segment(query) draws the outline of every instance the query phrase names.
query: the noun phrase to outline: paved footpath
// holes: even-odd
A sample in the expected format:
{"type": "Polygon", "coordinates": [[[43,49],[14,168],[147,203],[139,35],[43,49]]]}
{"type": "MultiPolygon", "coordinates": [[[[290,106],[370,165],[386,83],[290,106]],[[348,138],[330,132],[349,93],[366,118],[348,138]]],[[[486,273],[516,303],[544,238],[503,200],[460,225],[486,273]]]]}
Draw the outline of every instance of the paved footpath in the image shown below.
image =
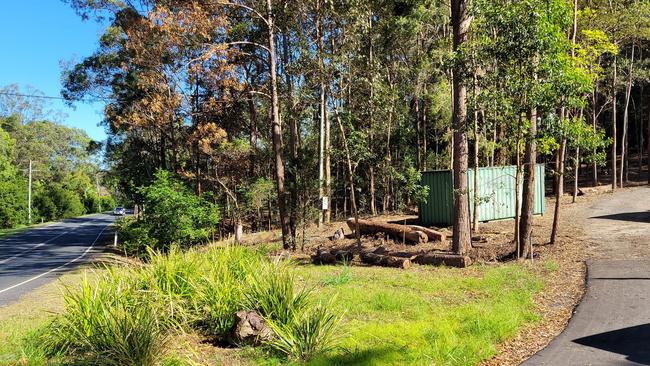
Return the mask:
{"type": "Polygon", "coordinates": [[[600,200],[591,207],[586,220],[586,230],[595,245],[589,249],[595,258],[587,262],[587,289],[584,297],[565,331],[555,339],[544,349],[522,364],[524,366],[569,366],[650,365],[650,188],[643,187],[619,191],[600,200]]]}

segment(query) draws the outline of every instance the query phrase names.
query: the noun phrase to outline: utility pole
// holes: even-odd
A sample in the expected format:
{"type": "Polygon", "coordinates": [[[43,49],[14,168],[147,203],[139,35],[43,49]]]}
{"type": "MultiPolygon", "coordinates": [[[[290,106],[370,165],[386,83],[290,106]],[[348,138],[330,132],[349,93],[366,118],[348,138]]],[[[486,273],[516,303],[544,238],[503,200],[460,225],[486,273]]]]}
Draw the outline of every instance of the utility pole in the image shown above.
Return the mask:
{"type": "Polygon", "coordinates": [[[29,172],[28,193],[28,222],[30,226],[32,223],[32,171],[32,160],[29,160],[29,172]]]}

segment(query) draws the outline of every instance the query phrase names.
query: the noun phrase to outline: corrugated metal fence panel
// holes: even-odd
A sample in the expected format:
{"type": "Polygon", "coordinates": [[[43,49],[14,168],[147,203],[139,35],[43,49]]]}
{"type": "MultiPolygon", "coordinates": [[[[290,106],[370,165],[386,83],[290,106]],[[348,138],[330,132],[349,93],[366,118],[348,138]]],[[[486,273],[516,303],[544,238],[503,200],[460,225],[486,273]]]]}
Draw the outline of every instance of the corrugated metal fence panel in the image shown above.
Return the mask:
{"type": "MultiPolygon", "coordinates": [[[[478,192],[479,206],[479,221],[490,221],[514,217],[515,207],[515,177],[516,167],[512,166],[505,166],[503,167],[493,167],[479,168],[479,188],[478,192]]],[[[470,193],[470,210],[473,218],[474,203],[474,184],[473,186],[474,172],[472,168],[468,173],[470,193]]]]}
{"type": "MultiPolygon", "coordinates": [[[[479,168],[479,187],[478,191],[479,203],[479,222],[491,221],[511,218],[515,217],[515,178],[516,166],[505,166],[503,167],[489,167],[479,168]]],[[[445,171],[422,172],[422,184],[429,187],[429,193],[427,202],[420,205],[420,220],[425,225],[439,225],[448,226],[453,224],[453,176],[450,170],[445,171]]],[[[535,195],[534,214],[544,214],[545,208],[545,168],[544,164],[538,164],[536,168],[535,183],[535,195]]],[[[471,216],[473,214],[474,188],[473,184],[474,172],[472,168],[468,172],[471,216]]],[[[520,185],[518,192],[521,198],[522,190],[520,185]]]]}
{"type": "Polygon", "coordinates": [[[435,225],[447,226],[453,224],[453,176],[450,170],[422,172],[422,185],[429,187],[427,201],[420,204],[420,220],[423,224],[428,226],[435,225]]]}

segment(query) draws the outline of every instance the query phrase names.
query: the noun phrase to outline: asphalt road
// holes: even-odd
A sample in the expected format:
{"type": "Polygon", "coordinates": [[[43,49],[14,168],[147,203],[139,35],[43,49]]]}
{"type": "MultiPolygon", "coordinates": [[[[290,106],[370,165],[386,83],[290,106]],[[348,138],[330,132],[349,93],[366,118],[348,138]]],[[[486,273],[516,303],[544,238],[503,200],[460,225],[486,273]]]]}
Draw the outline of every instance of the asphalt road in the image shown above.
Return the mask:
{"type": "Polygon", "coordinates": [[[99,214],[81,217],[34,228],[21,233],[0,240],[0,307],[8,304],[18,299],[24,294],[52,280],[63,273],[82,263],[100,243],[104,243],[110,233],[110,225],[116,219],[111,215],[99,214]]]}
{"type": "Polygon", "coordinates": [[[607,366],[650,365],[650,198],[650,188],[643,187],[619,191],[600,200],[590,207],[585,223],[592,245],[589,249],[593,259],[587,262],[587,290],[567,328],[544,349],[522,364],[526,366],[607,366]]]}

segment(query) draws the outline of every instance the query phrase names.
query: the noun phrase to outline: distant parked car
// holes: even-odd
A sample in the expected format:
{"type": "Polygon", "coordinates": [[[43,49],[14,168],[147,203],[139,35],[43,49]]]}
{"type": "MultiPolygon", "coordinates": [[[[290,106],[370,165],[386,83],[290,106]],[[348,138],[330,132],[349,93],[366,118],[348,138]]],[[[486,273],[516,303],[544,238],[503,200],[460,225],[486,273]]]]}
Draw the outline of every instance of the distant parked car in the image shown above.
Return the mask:
{"type": "Polygon", "coordinates": [[[113,212],[114,215],[117,216],[121,216],[126,214],[126,211],[124,207],[116,207],[113,212]]]}

